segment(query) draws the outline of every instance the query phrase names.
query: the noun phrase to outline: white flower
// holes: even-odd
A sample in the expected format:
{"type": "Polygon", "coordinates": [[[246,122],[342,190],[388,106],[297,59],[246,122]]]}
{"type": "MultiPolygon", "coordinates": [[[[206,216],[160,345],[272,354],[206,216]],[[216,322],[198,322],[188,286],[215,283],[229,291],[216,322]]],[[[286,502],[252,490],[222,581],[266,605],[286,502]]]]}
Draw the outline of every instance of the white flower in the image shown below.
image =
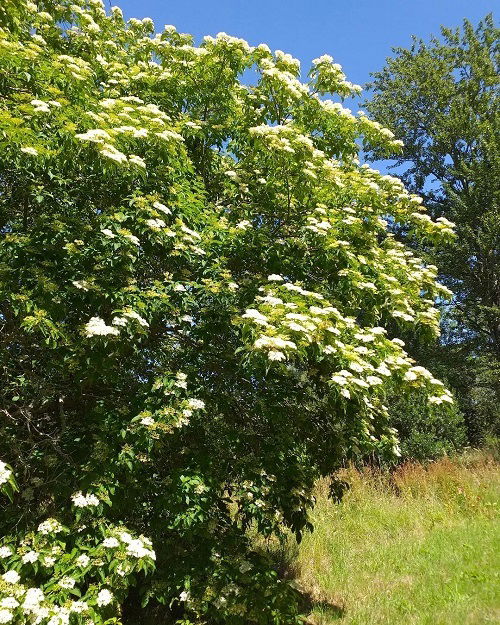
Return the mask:
{"type": "Polygon", "coordinates": [[[87,336],[95,336],[118,335],[120,330],[111,326],[106,325],[102,319],[98,317],[92,317],[85,327],[85,331],[87,336]]]}
{"type": "Polygon", "coordinates": [[[179,596],[179,600],[182,602],[184,602],[188,601],[189,597],[190,596],[188,591],[182,591],[179,596]]]}
{"type": "Polygon", "coordinates": [[[21,147],[20,150],[22,152],[33,156],[37,156],[39,154],[37,150],[35,148],[28,146],[24,146],[26,147],[21,147]]]}
{"type": "Polygon", "coordinates": [[[85,291],[87,291],[89,290],[88,286],[88,282],[84,280],[80,281],[72,281],[72,283],[76,288],[81,289],[85,291]]]}
{"type": "Polygon", "coordinates": [[[81,554],[76,560],[76,564],[81,567],[84,568],[90,563],[90,559],[88,555],[85,554],[81,554]]]}
{"type": "Polygon", "coordinates": [[[13,553],[10,547],[6,546],[2,546],[1,548],[0,546],[0,558],[5,558],[9,557],[13,553]]]}
{"type": "Polygon", "coordinates": [[[266,295],[265,297],[259,298],[261,301],[272,306],[282,305],[284,301],[280,298],[274,297],[270,295],[266,295]]]}
{"type": "Polygon", "coordinates": [[[111,139],[110,135],[104,130],[100,129],[92,129],[84,133],[74,135],[79,139],[85,141],[89,141],[99,143],[103,143],[111,139]]]}
{"type": "Polygon", "coordinates": [[[56,519],[50,518],[38,525],[38,531],[43,534],[56,533],[61,531],[62,526],[56,519]]]}
{"type": "Polygon", "coordinates": [[[347,379],[343,376],[339,374],[335,374],[331,376],[331,381],[334,382],[334,383],[342,386],[347,384],[347,379]]]}
{"type": "Polygon", "coordinates": [[[5,573],[2,576],[5,582],[12,584],[16,584],[20,580],[20,576],[17,572],[13,570],[10,570],[5,573]]]}
{"type": "Polygon", "coordinates": [[[6,609],[0,609],[0,623],[5,624],[3,623],[8,623],[12,620],[13,616],[12,612],[6,609]]]}
{"type": "Polygon", "coordinates": [[[362,388],[368,388],[369,386],[369,384],[364,380],[357,378],[352,378],[351,380],[352,384],[354,384],[362,388]]]}
{"type": "Polygon", "coordinates": [[[35,107],[35,111],[38,112],[50,112],[50,109],[49,104],[43,101],[34,99],[30,103],[31,105],[35,107]]]}
{"type": "Polygon", "coordinates": [[[116,538],[112,537],[108,537],[103,541],[102,546],[106,548],[114,548],[119,547],[119,542],[116,538]]]}
{"type": "Polygon", "coordinates": [[[160,202],[157,201],[153,203],[153,207],[162,212],[168,215],[171,214],[171,210],[160,202]]]}
{"type": "Polygon", "coordinates": [[[4,599],[0,600],[0,607],[5,608],[11,608],[11,609],[15,608],[19,606],[19,602],[12,596],[8,596],[10,597],[5,597],[4,599]]]}
{"type": "Polygon", "coordinates": [[[170,130],[164,130],[164,131],[156,133],[156,136],[167,141],[170,140],[184,141],[184,138],[178,133],[174,131],[170,130]]]}
{"type": "Polygon", "coordinates": [[[37,561],[38,559],[39,554],[32,550],[22,556],[22,562],[25,563],[33,563],[37,561]]]}
{"type": "Polygon", "coordinates": [[[140,245],[140,241],[139,238],[134,235],[130,234],[124,234],[123,236],[129,240],[134,244],[138,246],[140,245]]]}
{"type": "Polygon", "coordinates": [[[442,403],[443,401],[443,397],[437,396],[432,396],[428,398],[428,402],[431,404],[436,404],[438,405],[442,403]]]}
{"type": "Polygon", "coordinates": [[[88,605],[86,602],[82,601],[73,601],[70,607],[70,612],[80,613],[88,610],[88,605]]]}
{"type": "Polygon", "coordinates": [[[268,276],[268,281],[275,281],[280,282],[284,280],[282,276],[277,274],[272,274],[268,276]]]}
{"type": "Polygon", "coordinates": [[[59,586],[66,589],[70,589],[74,587],[77,581],[73,578],[68,576],[66,576],[59,580],[59,586]]]}
{"type": "Polygon", "coordinates": [[[43,562],[44,566],[48,567],[52,567],[54,564],[56,560],[55,558],[50,556],[46,556],[43,560],[43,562]]]}
{"type": "Polygon", "coordinates": [[[267,317],[255,309],[247,309],[241,318],[250,319],[255,323],[266,326],[268,323],[267,317]]]}
{"type": "Polygon", "coordinates": [[[129,569],[128,565],[124,564],[120,564],[117,568],[116,573],[117,571],[117,574],[123,577],[124,576],[128,573],[130,569],[129,569]]]}
{"type": "Polygon", "coordinates": [[[185,285],[180,284],[176,284],[173,290],[177,292],[181,292],[186,290],[184,286],[185,285]]]}
{"type": "Polygon", "coordinates": [[[391,374],[391,372],[385,364],[386,363],[382,363],[374,370],[381,375],[388,376],[392,375],[391,374]]]}
{"type": "Polygon", "coordinates": [[[400,318],[406,321],[413,321],[414,317],[410,314],[399,311],[395,310],[397,311],[392,311],[392,316],[396,318],[400,318]]]}
{"type": "Polygon", "coordinates": [[[410,370],[405,373],[404,378],[407,381],[413,381],[417,379],[417,376],[415,372],[410,370]]]}
{"type": "Polygon", "coordinates": [[[149,327],[149,323],[142,317],[139,314],[132,310],[130,310],[123,313],[124,317],[129,317],[127,318],[138,320],[139,324],[145,327],[149,327]]]}
{"type": "MultiPolygon", "coordinates": [[[[48,608],[39,606],[35,609],[36,619],[34,622],[37,625],[44,619],[48,617],[50,613],[48,608]]],[[[68,619],[64,621],[62,619],[62,615],[60,619],[55,615],[48,621],[47,625],[67,625],[68,619]],[[58,619],[57,621],[54,619],[58,619]]],[[[65,614],[66,610],[61,607],[59,614],[65,614]]]]}
{"type": "Polygon", "coordinates": [[[363,373],[363,372],[365,368],[364,366],[357,362],[350,362],[348,365],[349,368],[354,371],[358,373],[363,373]]]}
{"type": "Polygon", "coordinates": [[[98,593],[97,598],[97,604],[100,606],[105,606],[109,604],[113,601],[113,597],[112,593],[108,590],[107,589],[103,589],[98,593]]]}
{"type": "Polygon", "coordinates": [[[191,229],[184,224],[181,226],[181,230],[188,235],[197,239],[201,239],[201,237],[199,233],[191,229]]]}
{"type": "Polygon", "coordinates": [[[272,350],[268,352],[268,359],[272,361],[281,361],[285,359],[286,357],[284,353],[280,351],[272,350]]]}
{"type": "Polygon", "coordinates": [[[30,588],[26,593],[23,604],[23,609],[28,612],[35,612],[39,606],[40,602],[44,600],[44,594],[41,589],[37,588],[30,588]]]}
{"type": "Polygon", "coordinates": [[[127,532],[126,531],[122,531],[121,533],[120,531],[119,537],[121,541],[128,544],[129,543],[133,540],[132,536],[127,532]]]}
{"type": "Polygon", "coordinates": [[[147,219],[145,223],[153,229],[158,230],[165,227],[167,225],[166,224],[163,220],[159,219],[147,219]]]}
{"type": "Polygon", "coordinates": [[[236,224],[236,228],[240,229],[245,230],[250,227],[251,227],[251,225],[250,221],[246,220],[243,220],[236,224]]]}
{"type": "Polygon", "coordinates": [[[129,162],[133,163],[134,164],[143,168],[146,168],[146,164],[144,160],[140,157],[136,155],[130,155],[129,158],[129,162]]]}
{"type": "Polygon", "coordinates": [[[192,398],[194,399],[188,399],[188,406],[194,410],[202,409],[205,407],[205,403],[201,400],[192,398]]]}
{"type": "Polygon", "coordinates": [[[5,483],[11,478],[12,472],[3,461],[0,460],[0,485],[4,484],[5,483]]]}
{"type": "Polygon", "coordinates": [[[102,233],[110,238],[115,238],[116,235],[109,229],[107,228],[103,229],[101,229],[101,231],[102,233]]]}
{"type": "Polygon", "coordinates": [[[263,336],[255,341],[254,346],[257,349],[268,347],[271,349],[285,349],[287,348],[292,349],[296,349],[296,345],[294,342],[278,337],[263,336]]]}
{"type": "Polygon", "coordinates": [[[142,418],[140,422],[142,425],[149,426],[153,425],[155,422],[153,418],[148,416],[149,417],[146,417],[142,418]]]}
{"type": "Polygon", "coordinates": [[[99,503],[99,499],[95,495],[91,494],[84,495],[80,492],[78,492],[71,497],[71,498],[75,507],[83,507],[81,508],[92,506],[97,506],[99,503]]]}
{"type": "Polygon", "coordinates": [[[111,146],[109,144],[108,147],[100,151],[101,155],[111,159],[119,163],[127,161],[126,155],[120,152],[111,146]]]}
{"type": "Polygon", "coordinates": [[[132,539],[127,545],[126,549],[127,553],[137,558],[141,558],[146,556],[150,556],[152,552],[148,549],[144,547],[143,541],[140,539],[132,539]]]}

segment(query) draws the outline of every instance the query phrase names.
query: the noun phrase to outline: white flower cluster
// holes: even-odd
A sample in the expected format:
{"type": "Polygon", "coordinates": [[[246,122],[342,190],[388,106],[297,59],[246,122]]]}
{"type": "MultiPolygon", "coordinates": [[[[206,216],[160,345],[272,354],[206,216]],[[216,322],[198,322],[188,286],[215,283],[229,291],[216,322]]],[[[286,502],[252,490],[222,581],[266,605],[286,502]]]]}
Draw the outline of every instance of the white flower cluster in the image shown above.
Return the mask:
{"type": "Polygon", "coordinates": [[[38,532],[45,535],[48,534],[52,534],[59,533],[63,528],[61,524],[55,519],[50,518],[38,525],[38,532]]]}
{"type": "Polygon", "coordinates": [[[215,38],[207,35],[203,39],[203,45],[210,50],[213,50],[218,48],[225,49],[239,50],[245,54],[249,54],[254,50],[244,39],[231,36],[224,32],[219,32],[215,38]]]}
{"type": "Polygon", "coordinates": [[[20,148],[20,151],[27,154],[32,156],[36,156],[39,154],[37,150],[33,147],[29,146],[24,146],[20,148]]]}
{"type": "MultiPolygon", "coordinates": [[[[337,308],[326,304],[323,295],[309,291],[298,285],[277,280],[278,274],[269,276],[269,281],[279,283],[274,287],[265,287],[266,295],[257,297],[259,308],[247,309],[241,319],[253,325],[260,334],[253,342],[253,350],[266,350],[269,361],[282,361],[300,348],[316,343],[325,356],[345,367],[330,376],[331,383],[339,387],[340,394],[347,399],[369,390],[371,395],[376,394],[376,388],[384,386],[384,379],[399,373],[405,383],[432,389],[431,403],[452,402],[450,393],[443,388],[443,384],[422,367],[412,367],[412,361],[403,350],[404,343],[398,339],[389,340],[385,337],[386,331],[381,327],[360,328],[353,317],[344,317],[337,308]],[[311,299],[320,300],[322,306],[306,303],[311,299]],[[292,301],[287,301],[287,292],[293,296],[292,301]],[[277,288],[281,297],[277,297],[277,288]]],[[[365,396],[367,409],[375,409],[374,405],[365,396]]]]}
{"type": "Polygon", "coordinates": [[[13,552],[11,548],[7,546],[1,546],[0,549],[0,558],[3,559],[4,559],[12,555],[13,552]]]}
{"type": "MultiPolygon", "coordinates": [[[[135,538],[124,528],[112,528],[113,535],[107,536],[100,545],[86,547],[86,551],[69,560],[62,558],[60,564],[65,563],[70,574],[64,573],[51,579],[57,584],[58,594],[62,595],[57,604],[38,587],[30,587],[28,580],[24,581],[16,570],[12,568],[3,573],[0,580],[0,623],[28,623],[50,625],[68,625],[73,622],[72,614],[90,614],[90,605],[95,605],[99,608],[108,606],[115,601],[114,596],[109,588],[92,585],[88,588],[87,594],[75,601],[70,595],[77,589],[80,582],[86,584],[85,577],[93,568],[103,566],[102,549],[120,549],[120,564],[116,570],[122,578],[145,565],[151,569],[156,557],[150,540],[143,536],[135,538]],[[80,575],[72,574],[75,566],[82,570],[80,575]],[[91,552],[98,556],[94,560],[91,552]]],[[[22,564],[42,563],[44,567],[53,567],[56,558],[45,554],[63,555],[64,551],[59,540],[53,536],[39,541],[40,551],[30,550],[26,551],[23,542],[17,557],[22,564]]],[[[46,536],[57,532],[62,526],[54,519],[49,519],[39,526],[39,533],[46,536]]],[[[73,498],[75,505],[96,505],[93,496],[77,493],[73,498]]],[[[14,550],[8,546],[1,546],[0,551],[0,559],[16,557],[14,550]]],[[[23,569],[23,575],[32,575],[28,569],[23,569]]]]}
{"type": "Polygon", "coordinates": [[[115,316],[112,321],[112,325],[121,326],[125,326],[129,320],[134,320],[138,322],[142,326],[146,328],[149,327],[149,323],[141,316],[136,312],[130,309],[123,312],[121,317],[115,316]]]}
{"type": "MultiPolygon", "coordinates": [[[[75,57],[67,55],[58,55],[55,69],[60,69],[77,81],[83,81],[90,77],[93,72],[90,64],[79,57],[75,57]]],[[[41,16],[39,12],[37,16],[41,16]]]]}
{"type": "Polygon", "coordinates": [[[106,606],[110,604],[113,600],[113,594],[107,589],[104,589],[100,590],[97,596],[97,605],[101,606],[106,606]]]}
{"type": "Polygon", "coordinates": [[[107,537],[103,542],[102,546],[108,549],[117,549],[123,546],[127,555],[130,555],[136,558],[140,558],[147,557],[156,560],[156,554],[152,548],[152,544],[150,540],[143,536],[134,539],[128,531],[120,531],[114,536],[107,537]]]}
{"type": "Polygon", "coordinates": [[[0,460],[0,486],[8,482],[12,476],[12,472],[9,468],[4,462],[0,460]]]}
{"type": "Polygon", "coordinates": [[[79,508],[94,507],[99,505],[100,501],[98,497],[90,493],[85,495],[80,491],[76,493],[71,497],[74,506],[79,508]]]}
{"type": "Polygon", "coordinates": [[[51,106],[55,108],[61,107],[61,105],[58,101],[52,100],[48,102],[36,99],[32,99],[30,103],[34,108],[34,113],[47,113],[51,111],[51,106]]]}
{"type": "MultiPolygon", "coordinates": [[[[90,111],[87,115],[100,124],[98,128],[93,128],[75,135],[77,139],[97,144],[100,155],[117,163],[131,165],[145,169],[147,164],[141,156],[134,154],[127,155],[120,150],[116,142],[121,135],[131,136],[131,138],[151,141],[159,139],[170,142],[175,141],[183,141],[183,137],[172,128],[166,128],[170,121],[170,117],[153,104],[145,104],[141,99],[134,96],[127,96],[120,98],[104,98],[100,103],[102,110],[98,112],[90,111]]],[[[101,62],[109,66],[105,60],[101,58],[101,62]]],[[[150,70],[152,66],[148,66],[150,70]]]]}
{"type": "Polygon", "coordinates": [[[87,337],[94,336],[103,336],[112,335],[116,336],[119,334],[119,330],[115,327],[106,325],[103,319],[99,317],[92,317],[89,322],[85,325],[85,332],[87,337]]]}

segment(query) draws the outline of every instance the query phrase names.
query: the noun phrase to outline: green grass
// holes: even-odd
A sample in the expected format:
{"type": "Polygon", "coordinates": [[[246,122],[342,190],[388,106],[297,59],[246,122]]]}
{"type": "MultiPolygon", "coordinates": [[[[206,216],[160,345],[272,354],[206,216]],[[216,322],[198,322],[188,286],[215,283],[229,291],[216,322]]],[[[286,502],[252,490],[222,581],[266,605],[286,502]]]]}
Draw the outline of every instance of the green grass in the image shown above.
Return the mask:
{"type": "Polygon", "coordinates": [[[297,550],[292,568],[300,585],[312,599],[311,623],[322,625],[472,625],[500,623],[500,525],[498,517],[500,486],[499,466],[489,457],[483,455],[469,456],[454,461],[444,460],[425,467],[418,465],[406,465],[391,476],[373,471],[345,470],[344,476],[353,486],[340,505],[327,498],[328,486],[326,481],[318,484],[318,503],[313,515],[315,532],[306,536],[297,550]]]}

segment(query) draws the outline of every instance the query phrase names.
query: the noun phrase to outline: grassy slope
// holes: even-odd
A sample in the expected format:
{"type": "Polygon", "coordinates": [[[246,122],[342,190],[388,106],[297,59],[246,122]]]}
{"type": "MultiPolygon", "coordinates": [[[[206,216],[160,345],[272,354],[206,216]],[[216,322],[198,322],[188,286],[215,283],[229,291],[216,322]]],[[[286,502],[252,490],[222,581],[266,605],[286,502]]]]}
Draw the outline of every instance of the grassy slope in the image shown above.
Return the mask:
{"type": "Polygon", "coordinates": [[[391,479],[375,472],[345,471],[353,487],[338,506],[327,498],[327,482],[318,485],[318,504],[314,513],[315,532],[305,537],[298,551],[295,567],[300,584],[309,592],[313,600],[311,623],[349,625],[472,625],[500,623],[500,526],[497,507],[500,493],[500,475],[498,466],[491,459],[481,456],[456,461],[442,460],[426,469],[419,465],[402,467],[391,479]]]}

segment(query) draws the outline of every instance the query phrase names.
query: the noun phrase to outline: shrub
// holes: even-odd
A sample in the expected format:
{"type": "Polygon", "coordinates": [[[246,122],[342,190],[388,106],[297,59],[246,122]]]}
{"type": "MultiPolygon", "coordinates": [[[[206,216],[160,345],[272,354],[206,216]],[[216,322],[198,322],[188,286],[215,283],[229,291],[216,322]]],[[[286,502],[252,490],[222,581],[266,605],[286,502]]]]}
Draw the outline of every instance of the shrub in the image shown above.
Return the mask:
{"type": "Polygon", "coordinates": [[[306,83],[299,82],[299,63],[289,55],[222,34],[195,47],[192,38],[168,26],[156,36],[151,19],[124,21],[119,8],[106,13],[100,0],[8,0],[2,4],[0,39],[0,167],[2,375],[0,457],[11,465],[20,487],[0,518],[5,547],[15,555],[0,562],[11,574],[1,582],[4,622],[29,623],[33,612],[23,607],[28,591],[48,613],[39,614],[39,623],[121,623],[122,604],[163,605],[184,622],[291,623],[298,617],[297,592],[277,575],[265,557],[252,548],[249,527],[265,538],[308,529],[314,481],[347,459],[372,452],[391,456],[399,451],[385,403],[388,380],[408,389],[424,389],[432,404],[448,404],[452,398],[439,381],[408,357],[399,339],[386,333],[390,320],[435,334],[439,328],[434,299],[449,292],[435,281],[437,268],[425,265],[388,232],[386,218],[406,225],[429,244],[451,237],[449,222],[433,222],[400,181],[358,164],[358,140],[390,148],[396,145],[390,132],[321,95],[332,93],[342,97],[358,92],[328,55],[315,60],[306,83]],[[35,529],[49,517],[72,531],[60,542],[53,573],[23,560],[24,549],[44,554],[52,543],[35,529]],[[105,537],[123,531],[130,536],[111,559],[101,548],[105,537]],[[70,571],[75,559],[88,554],[90,569],[77,579],[70,571]],[[257,74],[252,86],[241,82],[250,68],[257,74]],[[74,587],[61,587],[61,576],[76,579],[74,587]],[[72,611],[72,594],[87,605],[72,611]],[[88,516],[76,517],[70,500],[88,516]],[[120,563],[128,568],[123,578],[117,571],[120,563]]]}
{"type": "Polygon", "coordinates": [[[389,402],[390,423],[397,430],[401,443],[401,460],[415,460],[419,461],[432,460],[459,451],[467,442],[466,430],[463,416],[458,409],[455,404],[445,409],[440,405],[430,409],[425,396],[421,393],[415,393],[409,398],[394,394],[389,402]]]}

